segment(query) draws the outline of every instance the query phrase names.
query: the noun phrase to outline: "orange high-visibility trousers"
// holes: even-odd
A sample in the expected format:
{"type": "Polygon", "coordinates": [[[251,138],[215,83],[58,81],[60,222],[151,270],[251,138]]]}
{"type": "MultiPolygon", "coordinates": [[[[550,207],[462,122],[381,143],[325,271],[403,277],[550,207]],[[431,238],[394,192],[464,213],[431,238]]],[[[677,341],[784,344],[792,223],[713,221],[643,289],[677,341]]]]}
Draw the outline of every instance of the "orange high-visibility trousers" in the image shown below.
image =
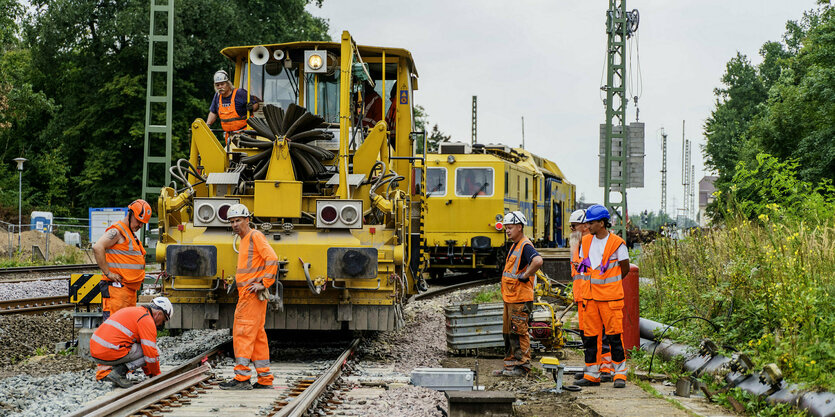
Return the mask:
{"type": "Polygon", "coordinates": [[[239,294],[239,300],[236,308],[233,329],[233,345],[236,361],[234,369],[235,379],[241,381],[249,381],[252,374],[250,365],[254,365],[257,375],[257,382],[262,385],[273,385],[273,377],[269,368],[269,349],[267,336],[264,328],[267,300],[259,300],[254,293],[239,294]]]}
{"type": "Polygon", "coordinates": [[[615,380],[621,379],[625,381],[627,371],[625,361],[625,353],[622,342],[623,322],[623,300],[611,301],[604,301],[586,300],[586,308],[584,320],[584,333],[586,337],[584,349],[585,365],[584,378],[598,383],[600,379],[601,367],[604,357],[600,344],[604,339],[610,345],[611,364],[611,371],[615,380]]]}
{"type": "MultiPolygon", "coordinates": [[[[123,308],[136,306],[137,295],[137,291],[124,286],[116,287],[108,284],[107,289],[109,293],[109,298],[102,297],[102,303],[103,319],[106,320],[112,315],[123,308]]],[[[112,284],[108,281],[101,281],[103,283],[112,284]]]]}

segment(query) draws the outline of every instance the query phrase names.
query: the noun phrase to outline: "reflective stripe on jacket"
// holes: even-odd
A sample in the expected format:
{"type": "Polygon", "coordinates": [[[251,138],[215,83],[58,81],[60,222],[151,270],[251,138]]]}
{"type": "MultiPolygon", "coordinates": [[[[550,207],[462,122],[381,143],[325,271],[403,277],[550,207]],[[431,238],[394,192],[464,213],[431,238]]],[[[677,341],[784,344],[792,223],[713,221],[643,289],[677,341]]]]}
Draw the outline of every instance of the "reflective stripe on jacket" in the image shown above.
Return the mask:
{"type": "Polygon", "coordinates": [[[240,130],[245,128],[247,124],[246,120],[247,120],[246,114],[240,115],[237,111],[235,104],[236,95],[239,89],[235,88],[232,93],[230,101],[228,104],[224,104],[221,95],[218,94],[219,103],[218,104],[218,117],[221,123],[222,129],[227,132],[240,130]]]}
{"type": "Polygon", "coordinates": [[[133,344],[137,343],[141,345],[145,362],[143,369],[147,375],[156,375],[160,374],[159,353],[156,343],[157,329],[153,318],[149,310],[144,306],[121,308],[95,330],[90,342],[90,353],[93,358],[103,361],[112,361],[122,358],[129,353],[133,344]]]}
{"type": "Polygon", "coordinates": [[[138,290],[145,277],[145,256],[146,252],[144,248],[138,241],[127,225],[122,220],[107,228],[106,230],[115,229],[123,236],[124,241],[116,244],[105,250],[105,259],[108,265],[109,270],[116,273],[122,277],[122,283],[127,287],[133,290],[138,290]]]}
{"type": "Polygon", "coordinates": [[[581,261],[579,254],[580,252],[580,246],[578,245],[577,249],[572,253],[571,264],[571,274],[573,279],[572,290],[573,298],[575,302],[581,302],[585,294],[588,290],[589,282],[589,276],[584,273],[578,273],[577,268],[581,261]]]}
{"type": "Polygon", "coordinates": [[[239,289],[239,298],[242,298],[248,294],[255,295],[254,293],[247,293],[241,289],[255,282],[261,282],[265,287],[269,287],[274,283],[278,268],[278,259],[273,249],[269,244],[264,234],[257,230],[252,229],[240,242],[237,268],[236,275],[236,284],[239,289]]]}
{"type": "MultiPolygon", "coordinates": [[[[589,285],[583,298],[599,301],[609,301],[620,300],[624,298],[621,270],[617,257],[617,251],[619,247],[625,243],[623,239],[613,233],[610,232],[603,254],[600,265],[592,266],[588,279],[589,285]]],[[[581,248],[585,260],[589,258],[590,248],[594,235],[590,234],[582,238],[581,248]]]]}
{"type": "Polygon", "coordinates": [[[508,303],[520,303],[534,301],[534,296],[533,277],[526,282],[519,281],[518,278],[522,276],[527,268],[520,271],[519,268],[524,246],[529,245],[533,248],[533,245],[527,237],[523,236],[522,240],[516,244],[512,251],[508,255],[502,276],[501,289],[503,300],[508,303]]]}

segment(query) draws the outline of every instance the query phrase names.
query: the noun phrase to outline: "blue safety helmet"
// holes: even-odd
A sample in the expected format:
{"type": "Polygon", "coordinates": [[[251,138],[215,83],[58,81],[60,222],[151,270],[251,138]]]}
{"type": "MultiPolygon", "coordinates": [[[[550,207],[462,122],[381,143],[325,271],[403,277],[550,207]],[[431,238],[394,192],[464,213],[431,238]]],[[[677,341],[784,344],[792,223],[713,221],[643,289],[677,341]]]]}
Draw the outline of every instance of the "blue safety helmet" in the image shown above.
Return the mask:
{"type": "Polygon", "coordinates": [[[600,205],[593,205],[587,209],[585,215],[585,222],[589,222],[593,221],[598,220],[610,219],[610,215],[608,211],[604,206],[600,205]]]}

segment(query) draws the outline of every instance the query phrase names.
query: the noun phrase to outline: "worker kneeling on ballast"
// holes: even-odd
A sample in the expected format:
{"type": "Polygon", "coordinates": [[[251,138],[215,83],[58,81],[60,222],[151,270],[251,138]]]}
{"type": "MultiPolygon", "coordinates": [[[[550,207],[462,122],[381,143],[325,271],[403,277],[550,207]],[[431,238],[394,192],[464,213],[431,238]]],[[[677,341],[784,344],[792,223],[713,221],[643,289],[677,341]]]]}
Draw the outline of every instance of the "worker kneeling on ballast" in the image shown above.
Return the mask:
{"type": "Polygon", "coordinates": [[[508,240],[513,242],[508,254],[502,275],[501,286],[502,297],[504,302],[503,319],[503,335],[506,351],[503,370],[494,371],[495,376],[525,376],[531,371],[531,358],[530,337],[528,331],[528,325],[533,308],[534,292],[534,279],[543,262],[542,258],[524,233],[527,218],[519,211],[514,211],[505,215],[503,223],[508,240]]]}
{"type": "Polygon", "coordinates": [[[114,387],[127,388],[133,384],[126,378],[127,372],[142,368],[146,376],[151,377],[160,374],[159,353],[156,343],[157,331],[173,315],[173,305],[167,297],[156,297],[147,305],[123,308],[116,312],[96,329],[90,341],[90,355],[98,363],[96,379],[113,382],[114,387]]]}
{"type": "Polygon", "coordinates": [[[234,370],[234,379],[221,383],[220,389],[242,390],[272,388],[273,378],[269,368],[269,351],[267,335],[264,327],[268,299],[267,288],[273,285],[278,271],[278,258],[263,233],[250,227],[249,219],[251,215],[247,207],[242,204],[235,204],[229,208],[227,216],[230,221],[233,232],[240,237],[238,261],[235,279],[239,296],[233,323],[233,345],[236,363],[234,370]],[[257,376],[257,382],[251,385],[250,381],[252,374],[251,365],[254,365],[257,376]]]}

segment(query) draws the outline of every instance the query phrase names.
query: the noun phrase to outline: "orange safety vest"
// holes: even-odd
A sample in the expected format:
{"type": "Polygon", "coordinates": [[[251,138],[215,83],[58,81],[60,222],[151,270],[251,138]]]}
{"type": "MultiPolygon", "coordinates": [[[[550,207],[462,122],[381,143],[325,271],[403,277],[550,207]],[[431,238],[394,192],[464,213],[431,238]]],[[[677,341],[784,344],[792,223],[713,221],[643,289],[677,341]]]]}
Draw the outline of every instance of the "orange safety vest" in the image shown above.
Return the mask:
{"type": "Polygon", "coordinates": [[[534,300],[534,296],[533,277],[526,282],[519,281],[517,277],[520,277],[527,269],[520,271],[519,267],[523,250],[525,245],[534,246],[525,235],[522,240],[514,245],[513,250],[508,254],[502,276],[501,289],[503,300],[508,303],[522,303],[534,300]]]}
{"type": "Polygon", "coordinates": [[[105,250],[105,258],[109,269],[122,277],[122,283],[128,288],[134,290],[138,290],[145,277],[145,256],[146,252],[143,246],[137,241],[135,236],[123,221],[118,221],[105,230],[116,229],[124,237],[124,241],[116,244],[110,248],[105,250]]]}
{"type": "Polygon", "coordinates": [[[233,91],[229,104],[223,104],[222,98],[220,94],[218,94],[219,103],[218,108],[218,116],[220,120],[222,128],[224,131],[228,132],[240,130],[245,128],[247,124],[246,120],[247,120],[246,114],[242,115],[238,114],[235,104],[236,95],[239,89],[235,88],[233,91]]]}
{"type": "MultiPolygon", "coordinates": [[[[609,301],[622,300],[624,297],[620,264],[617,258],[617,250],[621,245],[625,244],[624,240],[615,234],[610,232],[603,254],[600,265],[593,266],[588,277],[589,284],[583,299],[599,301],[609,301]]],[[[584,260],[589,258],[590,248],[594,235],[590,234],[582,238],[581,247],[583,251],[584,260]]]]}
{"type": "MultiPolygon", "coordinates": [[[[240,241],[237,269],[235,277],[237,287],[242,288],[256,282],[261,282],[265,287],[269,287],[274,283],[278,267],[278,258],[262,232],[253,229],[240,241]]],[[[243,298],[246,293],[239,290],[239,298],[243,298]]]]}
{"type": "Polygon", "coordinates": [[[123,357],[128,354],[134,344],[139,343],[142,349],[145,362],[144,369],[148,375],[156,375],[160,373],[158,349],[156,343],[157,329],[153,318],[147,307],[138,306],[120,309],[96,329],[90,340],[90,353],[93,358],[102,361],[114,361],[123,357]]]}
{"type": "Polygon", "coordinates": [[[579,254],[580,250],[580,245],[572,255],[571,264],[571,273],[573,280],[572,290],[574,301],[579,303],[583,300],[583,296],[588,291],[589,281],[589,275],[577,272],[577,267],[581,261],[579,254]]]}

